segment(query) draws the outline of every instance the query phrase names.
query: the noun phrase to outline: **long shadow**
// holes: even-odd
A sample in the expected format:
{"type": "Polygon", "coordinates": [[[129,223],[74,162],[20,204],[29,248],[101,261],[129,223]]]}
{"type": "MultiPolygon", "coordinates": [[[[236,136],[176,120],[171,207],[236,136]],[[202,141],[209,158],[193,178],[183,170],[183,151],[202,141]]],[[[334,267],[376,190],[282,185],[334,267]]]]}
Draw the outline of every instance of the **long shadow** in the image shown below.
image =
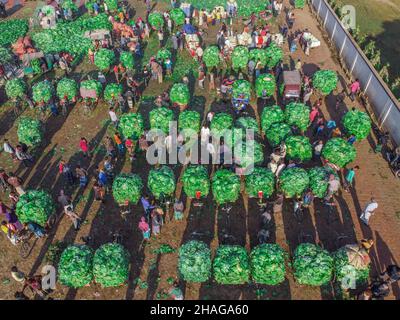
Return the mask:
{"type": "Polygon", "coordinates": [[[14,113],[11,109],[11,107],[9,107],[8,110],[3,112],[1,117],[0,122],[2,124],[0,127],[0,136],[4,136],[13,126],[14,125],[14,121],[17,119],[14,114],[14,113]]]}

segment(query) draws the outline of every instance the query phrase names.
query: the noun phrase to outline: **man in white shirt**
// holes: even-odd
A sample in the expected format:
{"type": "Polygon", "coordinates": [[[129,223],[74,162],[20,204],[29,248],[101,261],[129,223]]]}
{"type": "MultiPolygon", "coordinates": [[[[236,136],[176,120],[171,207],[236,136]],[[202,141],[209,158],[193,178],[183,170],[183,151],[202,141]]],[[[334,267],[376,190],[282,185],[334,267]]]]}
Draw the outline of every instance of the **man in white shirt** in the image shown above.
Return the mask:
{"type": "Polygon", "coordinates": [[[328,194],[331,195],[335,194],[339,191],[340,185],[340,181],[334,176],[336,175],[331,174],[329,178],[328,185],[328,194]]]}
{"type": "Polygon", "coordinates": [[[202,59],[203,55],[203,50],[201,46],[199,44],[196,49],[196,53],[199,63],[202,59]]]}
{"type": "Polygon", "coordinates": [[[115,128],[119,127],[118,126],[118,118],[115,112],[113,107],[112,106],[109,110],[109,115],[112,122],[115,128]]]}
{"type": "Polygon", "coordinates": [[[373,197],[372,199],[371,197],[371,202],[367,204],[367,205],[363,213],[361,214],[360,218],[363,223],[368,226],[369,226],[369,221],[370,217],[374,214],[374,211],[378,208],[378,204],[373,197]]]}
{"type": "Polygon", "coordinates": [[[201,144],[206,144],[209,140],[210,134],[210,130],[207,125],[204,125],[201,130],[201,144]]]}
{"type": "Polygon", "coordinates": [[[214,146],[210,141],[207,145],[207,151],[209,154],[211,158],[211,164],[214,164],[215,152],[215,148],[214,146]]]}

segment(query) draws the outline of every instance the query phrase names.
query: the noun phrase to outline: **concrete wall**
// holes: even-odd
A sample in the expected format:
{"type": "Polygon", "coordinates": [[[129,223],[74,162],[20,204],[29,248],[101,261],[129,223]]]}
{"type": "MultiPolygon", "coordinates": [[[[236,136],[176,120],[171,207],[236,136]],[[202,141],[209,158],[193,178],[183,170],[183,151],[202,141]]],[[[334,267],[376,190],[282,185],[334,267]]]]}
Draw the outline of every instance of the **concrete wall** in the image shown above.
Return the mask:
{"type": "Polygon", "coordinates": [[[339,55],[341,56],[354,79],[359,78],[362,89],[368,98],[379,125],[383,127],[385,131],[389,131],[393,141],[396,145],[400,145],[400,105],[398,101],[376,71],[362,51],[351,36],[343,26],[341,22],[329,5],[326,0],[310,0],[313,7],[319,16],[328,35],[334,44],[339,55]]]}

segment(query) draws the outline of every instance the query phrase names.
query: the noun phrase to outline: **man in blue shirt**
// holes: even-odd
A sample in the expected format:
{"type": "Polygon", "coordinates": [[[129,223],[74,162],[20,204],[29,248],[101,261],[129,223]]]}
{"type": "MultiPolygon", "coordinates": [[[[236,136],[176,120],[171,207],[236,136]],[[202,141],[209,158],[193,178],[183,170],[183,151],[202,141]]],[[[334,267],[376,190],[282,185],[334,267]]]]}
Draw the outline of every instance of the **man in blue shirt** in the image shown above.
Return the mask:
{"type": "Polygon", "coordinates": [[[356,142],[356,138],[353,134],[348,138],[347,142],[351,145],[352,145],[356,142]]]}

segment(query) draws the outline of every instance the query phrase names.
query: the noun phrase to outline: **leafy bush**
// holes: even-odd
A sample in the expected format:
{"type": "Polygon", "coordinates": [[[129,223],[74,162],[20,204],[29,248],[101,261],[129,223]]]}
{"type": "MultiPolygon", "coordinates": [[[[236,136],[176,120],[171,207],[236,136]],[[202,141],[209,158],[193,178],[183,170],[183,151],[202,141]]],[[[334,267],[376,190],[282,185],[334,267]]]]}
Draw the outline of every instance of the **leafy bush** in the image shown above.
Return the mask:
{"type": "Polygon", "coordinates": [[[17,203],[16,208],[16,213],[21,223],[26,223],[33,222],[38,224],[44,227],[50,215],[54,213],[55,207],[54,203],[50,195],[46,192],[42,190],[28,190],[25,194],[21,195],[17,203]]]}
{"type": "Polygon", "coordinates": [[[212,178],[212,191],[215,199],[218,204],[224,204],[230,202],[235,202],[239,197],[241,185],[240,187],[240,180],[238,176],[231,171],[225,169],[221,169],[217,170],[212,178]]]}
{"type": "Polygon", "coordinates": [[[371,120],[367,113],[360,111],[356,110],[354,111],[350,111],[345,114],[342,121],[345,128],[348,134],[353,134],[359,141],[365,139],[369,134],[371,130],[371,120]]]}
{"type": "Polygon", "coordinates": [[[200,283],[208,281],[211,275],[211,252],[207,245],[203,242],[194,240],[188,242],[181,246],[179,250],[179,254],[178,269],[181,276],[185,281],[189,282],[200,283]]]}
{"type": "Polygon", "coordinates": [[[191,198],[196,198],[196,191],[200,191],[202,197],[206,197],[209,193],[210,186],[210,182],[208,174],[206,167],[199,165],[191,165],[186,168],[182,177],[183,189],[187,196],[191,198]]]}
{"type": "Polygon", "coordinates": [[[279,184],[280,188],[286,197],[292,198],[290,197],[300,196],[305,190],[309,185],[309,178],[307,173],[304,169],[296,167],[292,167],[283,170],[279,178],[279,184]]]}
{"type": "Polygon", "coordinates": [[[172,196],[175,190],[176,185],[175,182],[175,178],[174,173],[171,168],[166,166],[162,166],[161,168],[155,169],[150,170],[148,177],[148,186],[150,190],[156,199],[160,198],[162,193],[165,196],[172,196]]]}
{"type": "Polygon", "coordinates": [[[301,136],[289,136],[285,141],[285,142],[287,149],[287,158],[301,162],[306,162],[312,159],[312,147],[307,137],[301,136]]]}
{"type": "Polygon", "coordinates": [[[325,159],[334,164],[342,168],[354,160],[356,156],[356,150],[353,145],[351,145],[344,140],[340,138],[331,138],[325,145],[322,150],[322,155],[325,159]]]}
{"type": "Polygon", "coordinates": [[[266,198],[270,197],[273,194],[275,186],[275,177],[273,173],[269,169],[261,167],[256,167],[252,173],[248,175],[246,175],[245,184],[246,191],[249,196],[254,198],[258,196],[258,192],[261,191],[263,192],[263,197],[266,198]]]}
{"type": "Polygon", "coordinates": [[[133,204],[136,204],[139,200],[141,196],[141,192],[143,188],[143,184],[141,179],[139,175],[133,174],[129,174],[123,173],[120,174],[114,179],[112,187],[113,195],[114,198],[117,203],[122,204],[128,201],[133,204]]]}
{"type": "Polygon", "coordinates": [[[250,272],[248,256],[245,248],[238,246],[234,246],[222,245],[217,249],[213,264],[214,279],[220,284],[233,285],[246,284],[249,280],[249,276],[250,272]]]}

